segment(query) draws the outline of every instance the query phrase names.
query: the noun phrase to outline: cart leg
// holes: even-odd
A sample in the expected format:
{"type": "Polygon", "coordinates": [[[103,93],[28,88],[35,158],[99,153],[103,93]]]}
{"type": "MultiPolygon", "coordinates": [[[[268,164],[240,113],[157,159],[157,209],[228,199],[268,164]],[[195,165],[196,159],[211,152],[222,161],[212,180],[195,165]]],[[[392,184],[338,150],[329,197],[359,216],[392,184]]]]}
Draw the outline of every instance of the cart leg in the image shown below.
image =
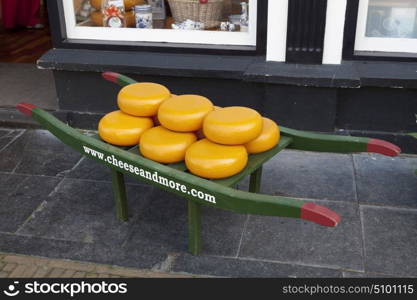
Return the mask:
{"type": "Polygon", "coordinates": [[[117,218],[122,221],[127,221],[128,219],[128,211],[126,195],[126,190],[124,181],[124,177],[122,173],[112,170],[111,169],[112,178],[113,192],[116,205],[117,218]]]}
{"type": "Polygon", "coordinates": [[[249,192],[255,193],[259,193],[260,192],[262,176],[262,167],[261,165],[258,169],[251,174],[250,179],[249,192]]]}
{"type": "Polygon", "coordinates": [[[201,248],[201,222],[200,205],[191,200],[188,200],[188,223],[189,245],[189,251],[194,255],[199,255],[201,248]]]}

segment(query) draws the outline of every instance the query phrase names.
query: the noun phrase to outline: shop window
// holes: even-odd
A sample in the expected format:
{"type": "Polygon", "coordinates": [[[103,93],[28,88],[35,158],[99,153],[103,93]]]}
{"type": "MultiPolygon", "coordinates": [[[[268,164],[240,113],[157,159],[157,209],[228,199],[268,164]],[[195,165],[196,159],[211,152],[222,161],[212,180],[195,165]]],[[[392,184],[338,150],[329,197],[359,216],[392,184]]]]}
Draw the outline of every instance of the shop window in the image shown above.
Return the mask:
{"type": "Polygon", "coordinates": [[[359,0],[358,15],[356,31],[355,46],[355,51],[367,51],[386,52],[401,53],[405,56],[409,53],[417,53],[417,0],[359,0]]]}
{"type": "Polygon", "coordinates": [[[120,42],[142,42],[198,44],[233,45],[256,46],[257,20],[257,0],[111,0],[75,0],[71,1],[63,1],[67,38],[76,40],[105,41],[109,44],[120,42]]]}

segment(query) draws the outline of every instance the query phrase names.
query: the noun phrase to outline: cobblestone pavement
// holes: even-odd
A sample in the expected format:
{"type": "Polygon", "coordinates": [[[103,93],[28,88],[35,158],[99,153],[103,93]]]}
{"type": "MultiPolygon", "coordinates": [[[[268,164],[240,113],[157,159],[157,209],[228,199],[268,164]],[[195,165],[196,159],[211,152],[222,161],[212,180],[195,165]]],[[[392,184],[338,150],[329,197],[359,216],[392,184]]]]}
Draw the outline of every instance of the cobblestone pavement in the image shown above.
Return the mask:
{"type": "Polygon", "coordinates": [[[136,278],[188,278],[197,276],[171,273],[155,272],[147,270],[141,270],[130,268],[125,268],[116,266],[74,261],[58,259],[54,259],[32,256],[17,255],[4,253],[0,253],[0,278],[136,278]]]}

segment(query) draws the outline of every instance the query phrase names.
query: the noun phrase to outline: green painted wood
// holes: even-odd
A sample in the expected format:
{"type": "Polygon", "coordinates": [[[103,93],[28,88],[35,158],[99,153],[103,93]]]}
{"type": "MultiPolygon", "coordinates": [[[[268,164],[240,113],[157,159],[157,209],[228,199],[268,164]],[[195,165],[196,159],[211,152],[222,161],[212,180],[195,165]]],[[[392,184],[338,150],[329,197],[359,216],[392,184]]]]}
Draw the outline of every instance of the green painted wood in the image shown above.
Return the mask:
{"type": "Polygon", "coordinates": [[[47,112],[39,108],[34,108],[31,113],[33,118],[63,142],[77,151],[116,171],[130,175],[138,179],[188,199],[196,203],[228,210],[240,213],[247,213],[261,215],[301,218],[301,207],[306,203],[301,200],[292,198],[250,193],[233,189],[205,179],[169,167],[155,162],[84,135],[76,130],[63,123],[47,112]]]}
{"type": "Polygon", "coordinates": [[[188,223],[189,251],[194,255],[198,255],[201,250],[201,205],[196,203],[192,200],[188,200],[188,223]]]}
{"type": "Polygon", "coordinates": [[[292,138],[284,136],[280,140],[279,144],[270,150],[262,153],[249,155],[247,166],[239,173],[233,176],[224,179],[212,180],[214,182],[221,185],[230,187],[233,186],[251,174],[255,171],[266,162],[278,153],[287,147],[292,144],[292,138]]]}
{"type": "Polygon", "coordinates": [[[111,170],[113,192],[116,206],[117,218],[122,221],[127,221],[128,219],[128,208],[127,204],[126,191],[123,173],[113,170],[111,170]]]}
{"type": "Polygon", "coordinates": [[[187,167],[184,161],[181,162],[168,164],[166,165],[169,166],[171,168],[175,169],[179,171],[183,171],[183,172],[187,170],[187,167]]]}
{"type": "Polygon", "coordinates": [[[122,87],[135,83],[137,83],[137,81],[129,77],[118,73],[112,72],[106,72],[102,73],[103,78],[109,81],[117,84],[122,87]]]}
{"type": "Polygon", "coordinates": [[[366,152],[369,138],[346,136],[333,135],[316,133],[305,131],[296,130],[280,126],[281,134],[289,137],[293,138],[293,141],[289,147],[289,148],[301,150],[323,152],[337,152],[341,153],[362,152],[366,152]]]}
{"type": "Polygon", "coordinates": [[[252,173],[250,177],[249,190],[249,192],[255,193],[259,193],[261,188],[262,174],[262,166],[260,166],[257,170],[252,173]]]}

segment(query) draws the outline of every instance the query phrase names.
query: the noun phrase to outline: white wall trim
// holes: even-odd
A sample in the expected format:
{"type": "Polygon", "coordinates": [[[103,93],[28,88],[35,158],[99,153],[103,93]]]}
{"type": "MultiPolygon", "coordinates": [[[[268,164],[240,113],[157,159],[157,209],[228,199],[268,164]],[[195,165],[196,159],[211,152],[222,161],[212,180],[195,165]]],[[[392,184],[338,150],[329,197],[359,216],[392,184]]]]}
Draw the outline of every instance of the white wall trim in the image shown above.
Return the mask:
{"type": "Polygon", "coordinates": [[[286,58],[286,46],[287,32],[288,10],[288,0],[268,0],[268,18],[267,41],[267,51],[266,60],[269,61],[285,62],[286,58]]]}
{"type": "Polygon", "coordinates": [[[345,20],[347,0],[328,0],[327,6],[325,36],[324,40],[323,59],[322,64],[341,64],[342,60],[345,20]]]}

